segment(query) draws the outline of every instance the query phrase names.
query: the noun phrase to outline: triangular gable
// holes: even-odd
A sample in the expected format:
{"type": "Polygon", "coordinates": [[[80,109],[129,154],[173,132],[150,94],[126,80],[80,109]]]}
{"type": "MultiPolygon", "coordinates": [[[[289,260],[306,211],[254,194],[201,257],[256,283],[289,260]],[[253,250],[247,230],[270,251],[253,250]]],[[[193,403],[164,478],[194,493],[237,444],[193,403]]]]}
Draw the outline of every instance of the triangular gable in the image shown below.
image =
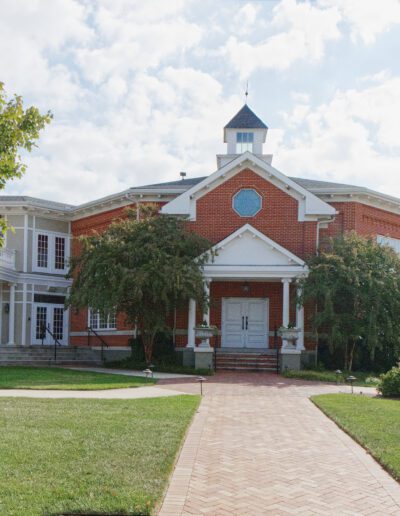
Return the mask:
{"type": "Polygon", "coordinates": [[[276,266],[280,267],[285,266],[296,266],[305,267],[305,262],[285,248],[280,245],[259,231],[249,224],[246,224],[211,248],[217,253],[214,260],[210,265],[215,267],[226,266],[244,266],[248,267],[259,266],[276,266]]]}
{"type": "Polygon", "coordinates": [[[248,151],[247,151],[219,169],[199,183],[177,197],[164,206],[161,211],[162,213],[188,216],[192,220],[196,220],[196,201],[211,190],[217,187],[247,167],[298,201],[298,220],[302,221],[307,220],[316,220],[321,217],[331,217],[336,214],[336,210],[331,206],[301,186],[260,158],[248,151]]]}

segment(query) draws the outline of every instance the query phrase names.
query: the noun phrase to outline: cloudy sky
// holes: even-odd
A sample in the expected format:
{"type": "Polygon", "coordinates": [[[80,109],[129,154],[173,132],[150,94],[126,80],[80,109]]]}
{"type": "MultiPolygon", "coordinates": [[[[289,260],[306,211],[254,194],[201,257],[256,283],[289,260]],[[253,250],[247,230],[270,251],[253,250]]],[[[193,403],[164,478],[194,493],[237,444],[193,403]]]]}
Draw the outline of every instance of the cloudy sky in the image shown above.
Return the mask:
{"type": "Polygon", "coordinates": [[[138,185],[177,179],[182,169],[190,177],[209,174],[216,169],[215,154],[223,152],[222,128],[243,104],[245,85],[249,80],[249,105],[269,126],[266,151],[274,154],[273,165],[288,175],[359,184],[400,197],[400,0],[254,0],[1,0],[0,35],[0,77],[9,93],[23,94],[26,102],[54,112],[54,121],[42,135],[38,149],[26,158],[28,170],[24,178],[9,184],[5,193],[32,195],[76,204],[138,185]]]}

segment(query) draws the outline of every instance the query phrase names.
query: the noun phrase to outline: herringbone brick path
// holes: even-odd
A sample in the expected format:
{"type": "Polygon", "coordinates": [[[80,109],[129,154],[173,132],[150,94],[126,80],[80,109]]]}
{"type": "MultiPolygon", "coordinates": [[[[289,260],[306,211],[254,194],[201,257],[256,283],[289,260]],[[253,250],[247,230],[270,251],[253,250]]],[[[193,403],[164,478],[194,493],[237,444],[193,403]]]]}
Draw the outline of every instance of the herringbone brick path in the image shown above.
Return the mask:
{"type": "MultiPolygon", "coordinates": [[[[210,379],[205,386],[205,395],[185,441],[159,516],[200,515],[224,516],[229,515],[248,516],[267,515],[400,515],[400,486],[358,445],[315,407],[308,399],[308,395],[347,389],[317,384],[283,380],[273,375],[258,373],[253,374],[225,373],[210,379]]],[[[192,383],[173,385],[169,383],[167,387],[189,392],[198,392],[198,385],[192,383]]]]}

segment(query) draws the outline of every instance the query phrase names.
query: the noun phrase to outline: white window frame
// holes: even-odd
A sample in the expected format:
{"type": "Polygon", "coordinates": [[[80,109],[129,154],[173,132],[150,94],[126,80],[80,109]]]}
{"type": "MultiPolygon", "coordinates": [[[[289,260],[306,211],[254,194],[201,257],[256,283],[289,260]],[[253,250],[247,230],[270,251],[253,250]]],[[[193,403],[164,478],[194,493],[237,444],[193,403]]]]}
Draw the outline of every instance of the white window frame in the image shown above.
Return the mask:
{"type": "MultiPolygon", "coordinates": [[[[31,336],[32,344],[37,345],[42,343],[41,339],[36,339],[36,330],[37,308],[40,307],[46,308],[47,312],[47,325],[50,325],[51,331],[53,331],[54,309],[59,308],[63,309],[64,316],[63,317],[63,339],[58,339],[61,345],[66,346],[68,345],[68,341],[69,333],[68,335],[69,321],[69,310],[65,310],[64,305],[60,304],[47,303],[37,302],[33,302],[32,305],[31,328],[31,336]]],[[[44,337],[44,344],[49,345],[54,343],[53,339],[47,331],[44,337]]]]}
{"type": "MultiPolygon", "coordinates": [[[[102,328],[98,327],[100,326],[95,327],[91,325],[91,315],[93,311],[91,308],[88,308],[88,320],[87,325],[92,328],[96,331],[100,332],[103,331],[117,330],[117,316],[116,312],[113,318],[114,320],[114,325],[110,325],[110,315],[107,316],[107,326],[102,328]]],[[[97,320],[99,321],[99,315],[98,316],[97,320]]],[[[98,315],[99,311],[95,311],[97,312],[98,315]]]]}
{"type": "Polygon", "coordinates": [[[252,152],[253,152],[254,144],[254,132],[252,131],[238,131],[236,134],[236,152],[237,154],[241,154],[247,151],[252,152]],[[239,134],[243,135],[247,135],[251,134],[252,136],[252,142],[239,142],[238,140],[239,134]]]}
{"type": "Polygon", "coordinates": [[[68,271],[68,267],[70,255],[70,238],[68,234],[48,231],[36,229],[33,234],[33,256],[32,271],[37,272],[45,272],[47,273],[65,275],[68,271]],[[47,267],[38,266],[37,259],[38,261],[38,243],[39,235],[46,235],[48,238],[48,254],[47,267]],[[55,268],[55,242],[57,237],[60,238],[64,238],[65,242],[64,268],[62,269],[55,268]]]}
{"type": "Polygon", "coordinates": [[[377,235],[376,240],[377,238],[377,243],[382,245],[386,245],[392,248],[396,253],[400,254],[400,239],[382,235],[377,235]]]}

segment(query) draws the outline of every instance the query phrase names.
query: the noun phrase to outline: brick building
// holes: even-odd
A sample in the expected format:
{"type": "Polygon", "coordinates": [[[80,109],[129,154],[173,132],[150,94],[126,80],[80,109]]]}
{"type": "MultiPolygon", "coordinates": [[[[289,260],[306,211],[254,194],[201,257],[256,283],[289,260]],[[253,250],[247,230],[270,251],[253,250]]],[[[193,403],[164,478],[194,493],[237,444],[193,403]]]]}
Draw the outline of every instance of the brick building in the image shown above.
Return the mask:
{"type": "MultiPolygon", "coordinates": [[[[126,191],[78,206],[65,205],[27,198],[0,196],[0,208],[12,216],[24,215],[26,227],[22,233],[29,235],[31,229],[34,234],[33,245],[18,245],[34,261],[51,251],[51,247],[44,249],[39,230],[29,223],[29,217],[59,219],[68,224],[69,237],[102,230],[123,214],[126,207],[148,202],[157,203],[162,213],[186,217],[191,228],[211,241],[217,253],[214,262],[206,265],[204,271],[204,284],[210,295],[210,310],[205,314],[200,313],[194,300],[189,300],[187,309],[172,316],[176,347],[191,350],[197,347],[194,330],[195,324],[205,320],[218,327],[218,347],[239,352],[267,352],[275,346],[274,328],[293,323],[301,330],[295,346],[286,341],[282,342],[282,351],[292,357],[306,356],[315,347],[304,326],[307,315],[304,308],[293,303],[298,278],[307,274],[306,259],[315,253],[323,237],[351,230],[371,236],[400,250],[400,200],[362,187],[287,176],[272,166],[272,156],[263,154],[263,148],[268,132],[267,126],[245,105],[224,128],[224,141],[227,145],[227,154],[217,155],[217,170],[209,175],[164,183],[130,188],[126,191]],[[35,246],[42,244],[39,254],[35,246]]],[[[64,343],[76,346],[99,345],[95,335],[88,337],[87,327],[91,326],[114,348],[125,348],[135,330],[126,327],[122,313],[107,319],[84,310],[78,313],[64,314],[64,343]]],[[[24,332],[12,331],[13,335],[23,335],[25,340],[17,344],[28,345],[38,342],[34,335],[38,317],[44,317],[43,309],[47,306],[47,324],[53,325],[50,298],[46,296],[24,297],[29,306],[19,312],[31,321],[30,326],[23,320],[9,320],[2,309],[2,327],[9,328],[11,324],[26,327],[24,332]]],[[[14,279],[7,275],[0,257],[0,277],[3,281],[2,297],[4,302],[10,303],[10,285],[18,285],[34,278],[25,278],[22,271],[15,270],[14,279]]],[[[7,330],[2,330],[3,342],[8,340],[7,330]]],[[[40,268],[35,261],[34,270],[40,275],[40,268]]],[[[59,303],[65,290],[56,294],[59,303]]],[[[65,245],[65,259],[69,251],[65,245]]]]}

